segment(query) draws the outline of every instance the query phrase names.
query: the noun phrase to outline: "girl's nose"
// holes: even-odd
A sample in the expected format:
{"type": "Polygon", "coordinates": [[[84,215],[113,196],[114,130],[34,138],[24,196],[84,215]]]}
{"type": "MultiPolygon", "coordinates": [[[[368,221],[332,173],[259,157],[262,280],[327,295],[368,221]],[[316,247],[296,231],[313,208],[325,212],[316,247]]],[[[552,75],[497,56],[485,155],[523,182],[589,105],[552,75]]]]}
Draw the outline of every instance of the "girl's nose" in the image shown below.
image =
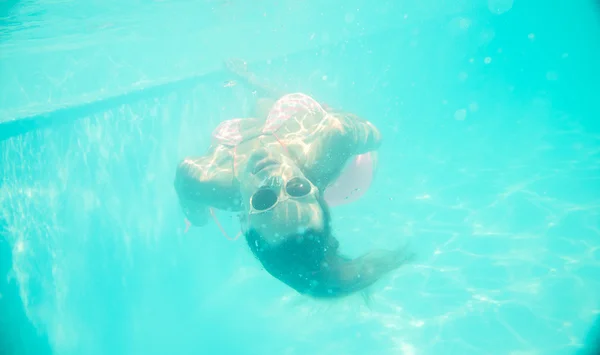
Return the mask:
{"type": "Polygon", "coordinates": [[[249,159],[249,165],[253,165],[264,159],[268,157],[268,153],[266,149],[262,148],[259,148],[252,152],[249,159]]]}

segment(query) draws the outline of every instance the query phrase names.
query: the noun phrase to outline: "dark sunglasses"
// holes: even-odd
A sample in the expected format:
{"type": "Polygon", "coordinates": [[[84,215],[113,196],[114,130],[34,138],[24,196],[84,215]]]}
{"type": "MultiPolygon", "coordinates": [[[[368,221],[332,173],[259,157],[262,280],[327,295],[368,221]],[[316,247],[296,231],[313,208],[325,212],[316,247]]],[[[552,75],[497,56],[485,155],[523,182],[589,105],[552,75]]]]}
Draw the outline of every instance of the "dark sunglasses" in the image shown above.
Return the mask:
{"type": "MultiPolygon", "coordinates": [[[[256,212],[260,212],[268,210],[274,207],[279,202],[286,199],[284,198],[280,199],[279,196],[278,191],[269,187],[264,187],[255,192],[250,199],[250,205],[256,212]]],[[[309,195],[313,190],[313,186],[307,179],[296,177],[288,181],[285,186],[285,191],[288,196],[294,198],[300,198],[309,195]]]]}

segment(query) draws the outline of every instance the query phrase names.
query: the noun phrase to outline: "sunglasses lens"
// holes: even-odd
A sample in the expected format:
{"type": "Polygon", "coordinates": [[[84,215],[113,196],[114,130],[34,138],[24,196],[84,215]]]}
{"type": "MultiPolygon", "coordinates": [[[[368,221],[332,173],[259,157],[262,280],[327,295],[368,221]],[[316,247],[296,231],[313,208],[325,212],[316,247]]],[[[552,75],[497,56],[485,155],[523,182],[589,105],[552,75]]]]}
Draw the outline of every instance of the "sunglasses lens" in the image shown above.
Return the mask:
{"type": "Polygon", "coordinates": [[[256,192],[252,197],[252,206],[255,210],[260,211],[266,210],[274,206],[278,199],[277,194],[273,190],[267,189],[261,189],[256,192]]]}
{"type": "Polygon", "coordinates": [[[290,196],[295,197],[302,197],[307,195],[311,192],[312,188],[310,184],[306,179],[300,178],[292,178],[286,185],[286,191],[290,196]]]}

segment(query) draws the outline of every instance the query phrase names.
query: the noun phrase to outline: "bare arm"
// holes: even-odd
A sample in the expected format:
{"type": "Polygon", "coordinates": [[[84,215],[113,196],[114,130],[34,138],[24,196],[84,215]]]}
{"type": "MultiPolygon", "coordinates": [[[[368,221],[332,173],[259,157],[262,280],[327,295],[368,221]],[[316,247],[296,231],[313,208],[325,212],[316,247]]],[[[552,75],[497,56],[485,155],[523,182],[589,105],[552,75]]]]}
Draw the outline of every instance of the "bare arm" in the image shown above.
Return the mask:
{"type": "Polygon", "coordinates": [[[189,221],[196,226],[203,226],[208,220],[210,207],[225,210],[238,211],[240,207],[239,189],[236,182],[233,177],[231,169],[225,168],[226,164],[220,164],[214,155],[195,158],[185,158],[178,166],[175,177],[174,186],[184,213],[189,221]]]}
{"type": "Polygon", "coordinates": [[[334,119],[333,124],[339,136],[339,141],[344,145],[343,149],[345,149],[351,156],[358,155],[377,150],[380,147],[382,139],[380,131],[370,122],[352,114],[342,113],[334,113],[332,115],[334,119]]]}
{"type": "Polygon", "coordinates": [[[305,174],[320,188],[325,188],[339,177],[347,163],[352,157],[377,150],[381,143],[381,135],[379,131],[373,124],[354,115],[335,113],[326,114],[326,119],[319,125],[323,128],[318,130],[317,139],[310,148],[304,170],[305,174]]]}

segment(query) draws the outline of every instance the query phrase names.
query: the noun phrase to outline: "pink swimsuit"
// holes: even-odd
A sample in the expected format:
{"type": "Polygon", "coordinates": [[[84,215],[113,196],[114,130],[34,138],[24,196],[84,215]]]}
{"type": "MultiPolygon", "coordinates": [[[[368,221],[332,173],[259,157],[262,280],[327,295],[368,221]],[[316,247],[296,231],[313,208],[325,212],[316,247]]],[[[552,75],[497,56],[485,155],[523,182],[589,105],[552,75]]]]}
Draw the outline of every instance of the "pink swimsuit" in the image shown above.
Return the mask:
{"type": "MultiPolygon", "coordinates": [[[[338,179],[326,189],[324,198],[332,206],[346,204],[358,200],[366,191],[372,182],[374,171],[374,162],[370,152],[354,157],[348,164],[338,179]]],[[[309,96],[299,93],[285,95],[279,99],[270,110],[262,132],[267,133],[275,133],[284,122],[301,112],[314,113],[327,113],[322,105],[309,96]]],[[[240,128],[240,124],[243,119],[232,119],[222,122],[213,132],[213,142],[236,147],[243,139],[240,128]]]]}

